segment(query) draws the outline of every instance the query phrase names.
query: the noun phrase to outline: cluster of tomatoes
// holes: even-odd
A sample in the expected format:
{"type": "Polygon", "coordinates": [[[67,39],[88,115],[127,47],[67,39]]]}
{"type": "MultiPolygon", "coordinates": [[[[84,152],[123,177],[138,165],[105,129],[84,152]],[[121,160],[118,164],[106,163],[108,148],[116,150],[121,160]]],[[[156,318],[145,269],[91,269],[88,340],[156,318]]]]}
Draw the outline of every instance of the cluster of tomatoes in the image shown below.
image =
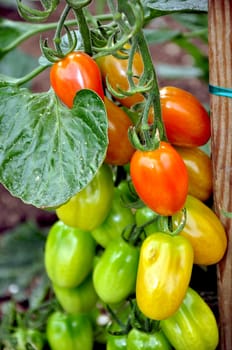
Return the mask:
{"type": "MultiPolygon", "coordinates": [[[[143,95],[139,93],[123,98],[117,98],[104,94],[104,83],[122,91],[128,90],[127,67],[128,60],[112,56],[104,56],[95,61],[84,52],[73,52],[51,67],[51,84],[58,97],[71,109],[76,91],[86,88],[94,90],[104,101],[108,119],[108,132],[109,144],[104,162],[91,182],[67,202],[55,210],[59,219],[52,227],[47,238],[45,253],[45,266],[57,299],[63,309],[52,314],[47,323],[47,336],[51,349],[92,349],[95,340],[106,342],[106,349],[138,349],[215,350],[218,343],[218,331],[216,319],[208,306],[198,293],[189,287],[193,265],[211,265],[221,261],[227,246],[227,239],[223,226],[213,211],[206,203],[212,194],[212,181],[211,158],[198,147],[206,144],[210,137],[210,121],[207,111],[193,95],[177,87],[165,87],[160,90],[160,102],[167,140],[161,140],[155,150],[136,150],[128,139],[128,130],[133,124],[123,107],[130,108],[144,99],[143,95]],[[96,309],[102,315],[101,311],[97,305],[101,305],[104,314],[109,316],[110,332],[100,340],[97,335],[96,309]],[[122,167],[127,170],[126,176],[115,185],[115,167],[122,167]],[[127,202],[135,198],[139,200],[140,206],[132,208],[127,202]]],[[[136,52],[133,62],[133,74],[136,78],[142,74],[143,67],[140,55],[136,52]]],[[[150,122],[156,117],[151,110],[150,122]]]]}

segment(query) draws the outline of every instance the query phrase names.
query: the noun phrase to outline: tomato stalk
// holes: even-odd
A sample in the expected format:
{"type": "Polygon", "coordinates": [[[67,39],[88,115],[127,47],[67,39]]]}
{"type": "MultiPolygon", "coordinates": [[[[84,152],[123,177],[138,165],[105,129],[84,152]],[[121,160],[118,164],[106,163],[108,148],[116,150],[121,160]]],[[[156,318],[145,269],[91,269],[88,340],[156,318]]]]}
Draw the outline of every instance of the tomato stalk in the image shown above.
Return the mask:
{"type": "Polygon", "coordinates": [[[6,82],[10,85],[15,85],[19,87],[20,86],[30,81],[45,70],[48,67],[46,66],[39,66],[27,74],[20,78],[14,79],[10,80],[12,81],[8,81],[6,82]]]}
{"type": "Polygon", "coordinates": [[[158,215],[149,220],[145,223],[144,224],[139,226],[135,224],[131,226],[125,228],[123,232],[122,233],[122,238],[130,244],[135,246],[140,244],[144,237],[143,238],[144,234],[146,237],[145,228],[158,220],[160,216],[157,214],[158,215]]]}
{"type": "MultiPolygon", "coordinates": [[[[85,17],[83,11],[83,7],[76,9],[74,9],[75,15],[77,19],[79,26],[79,30],[81,34],[82,40],[83,38],[84,51],[91,56],[92,56],[93,52],[92,51],[92,47],[90,33],[88,25],[85,17]]],[[[88,4],[91,1],[87,1],[88,4]]],[[[85,4],[84,6],[86,6],[85,4]]]]}
{"type": "Polygon", "coordinates": [[[129,315],[126,323],[123,323],[121,319],[118,316],[116,312],[115,312],[107,303],[106,308],[113,321],[114,322],[119,326],[120,330],[116,331],[117,330],[111,330],[110,326],[108,329],[108,333],[112,334],[113,335],[121,335],[128,334],[129,331],[131,327],[130,326],[130,315],[129,315]]]}
{"type": "Polygon", "coordinates": [[[149,333],[157,331],[160,329],[160,321],[156,320],[153,320],[145,316],[138,307],[136,300],[137,299],[130,299],[129,302],[130,302],[131,312],[131,327],[137,329],[138,329],[144,332],[149,333]]]}
{"type": "MultiPolygon", "coordinates": [[[[127,75],[130,88],[129,95],[141,91],[145,97],[145,105],[140,119],[136,125],[129,129],[129,137],[132,144],[135,148],[142,150],[152,150],[157,148],[161,140],[166,142],[166,133],[161,113],[161,109],[159,89],[157,78],[151,55],[142,30],[140,28],[132,38],[132,46],[129,54],[127,75]],[[139,49],[144,65],[144,71],[141,77],[139,77],[139,82],[136,86],[133,79],[133,59],[137,49],[139,49]],[[153,118],[153,124],[148,124],[149,113],[152,107],[154,111],[155,118],[153,118]]],[[[119,10],[125,13],[131,26],[135,20],[135,15],[131,10],[131,6],[124,1],[118,1],[118,6],[119,10]]]]}
{"type": "Polygon", "coordinates": [[[63,57],[63,53],[60,46],[61,40],[61,32],[64,26],[64,24],[69,12],[70,12],[71,8],[69,5],[66,5],[60,17],[58,24],[56,28],[55,34],[53,40],[55,46],[59,57],[63,57]]]}

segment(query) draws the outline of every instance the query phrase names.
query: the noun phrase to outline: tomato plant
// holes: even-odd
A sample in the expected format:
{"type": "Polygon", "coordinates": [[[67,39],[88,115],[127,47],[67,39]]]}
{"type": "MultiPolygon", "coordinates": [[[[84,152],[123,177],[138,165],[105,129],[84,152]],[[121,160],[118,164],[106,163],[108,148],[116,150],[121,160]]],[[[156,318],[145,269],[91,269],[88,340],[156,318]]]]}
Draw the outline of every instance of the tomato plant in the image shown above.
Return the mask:
{"type": "Polygon", "coordinates": [[[90,56],[83,52],[79,51],[80,52],[72,52],[59,61],[53,64],[50,71],[50,78],[51,84],[56,94],[64,104],[66,104],[70,109],[73,105],[74,98],[77,92],[82,89],[90,89],[97,93],[104,100],[104,93],[102,85],[102,80],[100,72],[98,67],[95,61],[90,56]]]}
{"type": "Polygon", "coordinates": [[[30,328],[26,329],[22,328],[18,328],[13,334],[13,338],[17,345],[17,350],[24,350],[29,346],[38,350],[42,350],[44,347],[45,341],[45,337],[43,333],[35,329],[30,328]]]}
{"type": "Polygon", "coordinates": [[[159,87],[153,58],[148,45],[151,41],[162,42],[161,31],[167,37],[194,54],[194,61],[202,73],[205,56],[201,58],[200,50],[195,51],[191,39],[206,29],[196,25],[198,17],[192,17],[186,32],[147,29],[149,22],[161,15],[194,11],[207,11],[203,1],[181,2],[117,1],[97,2],[107,6],[107,13],[92,14],[92,6],[98,6],[92,1],[66,0],[57,22],[50,22],[50,16],[63,5],[58,0],[40,1],[39,8],[32,8],[30,2],[17,1],[17,7],[22,20],[15,25],[10,21],[1,20],[0,58],[34,34],[41,33],[39,66],[24,76],[10,77],[1,74],[0,85],[0,181],[14,195],[26,202],[41,208],[55,208],[56,222],[43,236],[45,244],[44,263],[48,279],[39,280],[39,287],[28,301],[25,321],[16,310],[14,314],[5,311],[3,323],[0,327],[0,347],[8,348],[13,329],[19,344],[32,343],[27,334],[14,331],[23,324],[46,329],[47,345],[52,349],[94,349],[94,342],[106,343],[107,349],[171,349],[216,348],[218,341],[218,331],[215,319],[189,288],[193,264],[210,265],[219,262],[226,253],[227,239],[224,228],[211,209],[200,201],[213,200],[211,160],[198,147],[206,144],[210,146],[210,118],[202,103],[189,92],[173,86],[159,87]],[[33,93],[23,85],[47,69],[50,85],[48,91],[33,93]],[[54,29],[51,47],[42,33],[54,29]],[[114,321],[118,324],[115,334],[107,335],[114,321]],[[119,307],[127,308],[122,319],[117,311],[119,307]],[[140,318],[144,318],[144,329],[140,324],[140,318]],[[128,190],[127,183],[132,183],[132,191],[128,190]],[[168,322],[174,322],[171,330],[168,322]],[[207,335],[201,335],[203,327],[207,335]],[[205,324],[211,327],[208,333],[205,324]],[[45,303],[40,305],[40,297],[45,303]]]}
{"type": "Polygon", "coordinates": [[[178,235],[173,237],[165,233],[157,232],[150,235],[143,241],[140,254],[136,286],[136,299],[140,310],[149,318],[156,320],[162,320],[172,315],[180,306],[187,290],[191,277],[193,262],[193,250],[191,245],[186,238],[178,235]]]}
{"type": "Polygon", "coordinates": [[[159,147],[152,151],[142,151],[138,150],[133,154],[130,165],[130,172],[133,184],[136,191],[145,204],[157,213],[161,215],[172,215],[183,207],[185,202],[188,190],[188,176],[186,167],[182,159],[172,146],[165,142],[161,142],[159,147]]]}
{"type": "Polygon", "coordinates": [[[89,231],[97,227],[104,221],[110,210],[113,198],[113,188],[114,190],[113,178],[111,170],[107,164],[103,164],[97,173],[89,184],[82,190],[75,195],[66,203],[57,208],[56,211],[58,218],[68,225],[72,227],[77,227],[81,229],[89,231]]]}

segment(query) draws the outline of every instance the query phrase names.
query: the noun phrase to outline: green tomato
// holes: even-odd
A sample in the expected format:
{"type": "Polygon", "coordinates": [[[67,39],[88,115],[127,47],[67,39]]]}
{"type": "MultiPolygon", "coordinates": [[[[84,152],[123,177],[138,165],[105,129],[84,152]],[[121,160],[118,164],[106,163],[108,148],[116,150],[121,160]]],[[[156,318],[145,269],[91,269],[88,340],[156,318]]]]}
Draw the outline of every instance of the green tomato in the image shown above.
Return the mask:
{"type": "Polygon", "coordinates": [[[73,228],[66,225],[61,221],[57,221],[51,228],[46,241],[45,250],[45,265],[47,273],[52,282],[58,286],[63,287],[72,288],[77,286],[83,282],[93,268],[93,264],[95,253],[95,242],[90,233],[77,228],[73,228]]]}
{"type": "Polygon", "coordinates": [[[76,287],[72,288],[61,287],[53,284],[53,288],[57,299],[61,305],[64,310],[69,313],[83,313],[88,312],[94,308],[96,304],[98,297],[95,291],[93,284],[92,277],[91,273],[81,284],[76,287]]]}
{"type": "Polygon", "coordinates": [[[75,195],[67,202],[56,209],[56,213],[59,219],[63,221],[66,224],[72,227],[76,227],[88,231],[92,230],[102,224],[108,214],[110,210],[113,198],[113,190],[114,188],[113,177],[111,169],[107,164],[103,164],[100,168],[91,182],[83,189],[75,195]]]}
{"type": "Polygon", "coordinates": [[[127,334],[123,335],[113,335],[109,334],[107,338],[106,350],[127,350],[127,334]]]}
{"type": "MultiPolygon", "coordinates": [[[[127,346],[127,350],[171,350],[172,348],[162,331],[156,331],[153,333],[147,333],[143,331],[134,328],[130,331],[128,335],[127,346]]],[[[190,347],[189,350],[191,349],[190,347]]]]}
{"type": "Polygon", "coordinates": [[[37,330],[35,329],[27,328],[17,328],[13,334],[12,336],[16,343],[17,344],[15,349],[18,350],[27,350],[30,344],[30,348],[36,349],[38,350],[42,350],[45,342],[45,338],[43,334],[37,330]]]}
{"type": "Polygon", "coordinates": [[[138,198],[138,196],[135,191],[133,184],[127,180],[122,180],[118,185],[117,187],[120,192],[121,195],[124,200],[129,202],[133,202],[137,200],[138,198]]]}
{"type": "Polygon", "coordinates": [[[96,292],[102,301],[106,303],[118,303],[122,301],[135,291],[135,288],[137,272],[139,256],[139,248],[129,244],[120,237],[110,242],[103,253],[94,269],[93,276],[93,281],[96,292]]]}
{"type": "Polygon", "coordinates": [[[131,209],[123,205],[120,192],[116,187],[114,190],[114,195],[111,209],[108,215],[103,223],[99,226],[90,232],[98,244],[105,248],[113,239],[120,237],[122,233],[126,226],[131,225],[135,223],[135,219],[131,209]]]}
{"type": "Polygon", "coordinates": [[[93,332],[90,320],[86,315],[80,314],[66,314],[60,311],[56,311],[48,318],[46,330],[47,339],[50,346],[51,350],[93,350],[93,332]]]}
{"type": "Polygon", "coordinates": [[[184,350],[188,349],[195,350],[215,350],[217,347],[219,339],[219,335],[217,323],[214,315],[212,311],[201,296],[197,292],[190,288],[188,288],[186,295],[179,309],[170,317],[160,322],[160,325],[164,333],[172,345],[177,350],[184,350]]]}
{"type": "Polygon", "coordinates": [[[146,235],[149,235],[155,232],[159,231],[158,222],[158,215],[153,210],[146,206],[143,207],[138,209],[137,209],[135,213],[135,218],[136,224],[137,226],[141,226],[145,225],[144,228],[146,235]],[[149,224],[147,226],[146,224],[151,221],[151,220],[153,221],[149,224]]]}

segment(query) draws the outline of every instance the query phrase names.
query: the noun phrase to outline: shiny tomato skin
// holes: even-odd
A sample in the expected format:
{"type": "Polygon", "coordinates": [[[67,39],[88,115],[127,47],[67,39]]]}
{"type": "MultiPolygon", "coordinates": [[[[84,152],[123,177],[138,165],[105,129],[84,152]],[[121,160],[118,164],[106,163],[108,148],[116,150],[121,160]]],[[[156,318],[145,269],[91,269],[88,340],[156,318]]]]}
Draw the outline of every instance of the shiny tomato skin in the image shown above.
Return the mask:
{"type": "Polygon", "coordinates": [[[190,147],[197,147],[206,144],[209,139],[211,134],[210,119],[206,110],[204,107],[196,97],[190,93],[182,89],[171,86],[160,88],[160,98],[163,122],[164,122],[168,139],[171,144],[190,147]]]}
{"type": "Polygon", "coordinates": [[[103,99],[104,97],[104,93],[102,83],[102,79],[100,71],[96,63],[93,58],[83,52],[79,51],[77,52],[73,52],[69,54],[59,61],[52,66],[50,72],[50,79],[51,85],[55,92],[62,102],[70,108],[72,107],[74,98],[77,92],[82,89],[90,89],[94,91],[103,99]]]}
{"type": "MultiPolygon", "coordinates": [[[[102,77],[106,85],[106,79],[110,86],[115,90],[119,90],[127,91],[129,88],[129,84],[127,75],[128,63],[128,58],[119,58],[115,56],[111,55],[108,55],[97,58],[97,63],[101,71],[102,77]]],[[[136,93],[131,96],[128,96],[124,98],[119,98],[115,97],[122,105],[129,108],[134,105],[138,103],[143,101],[145,99],[141,93],[136,93]]],[[[143,61],[140,53],[136,52],[133,59],[132,70],[134,77],[139,77],[142,75],[144,68],[143,61]]],[[[138,82],[138,78],[134,78],[134,83],[138,82]]],[[[130,46],[127,44],[125,47],[128,49],[130,46]]]]}
{"type": "Polygon", "coordinates": [[[186,147],[176,146],[175,148],[182,158],[187,168],[189,180],[189,186],[188,193],[193,196],[196,197],[202,201],[206,201],[211,196],[213,189],[213,181],[212,162],[210,157],[203,151],[197,147],[186,147]]]}
{"type": "Polygon", "coordinates": [[[113,102],[106,97],[105,96],[104,101],[107,113],[108,121],[108,134],[109,142],[105,159],[105,163],[113,165],[123,165],[128,164],[135,150],[129,140],[128,135],[128,129],[133,125],[130,119],[126,113],[118,106],[113,102]]]}
{"type": "Polygon", "coordinates": [[[157,149],[150,151],[144,151],[136,150],[132,157],[130,164],[130,172],[132,181],[137,194],[146,205],[160,215],[172,215],[183,208],[188,192],[188,175],[186,167],[181,157],[169,143],[162,141],[157,149]]]}

